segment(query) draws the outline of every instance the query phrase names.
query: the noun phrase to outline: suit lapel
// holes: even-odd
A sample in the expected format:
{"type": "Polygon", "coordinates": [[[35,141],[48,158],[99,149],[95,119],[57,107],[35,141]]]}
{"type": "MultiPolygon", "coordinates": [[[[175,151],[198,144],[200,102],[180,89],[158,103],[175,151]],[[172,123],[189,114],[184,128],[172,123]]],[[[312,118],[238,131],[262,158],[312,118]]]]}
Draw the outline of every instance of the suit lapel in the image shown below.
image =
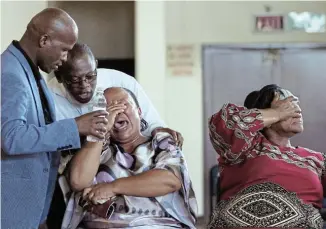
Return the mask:
{"type": "Polygon", "coordinates": [[[11,44],[8,49],[9,49],[12,54],[17,58],[24,69],[25,73],[31,87],[35,103],[38,116],[39,123],[41,126],[45,125],[45,121],[43,112],[42,108],[42,104],[40,99],[39,92],[32,70],[29,64],[24,56],[15,46],[11,44]]]}

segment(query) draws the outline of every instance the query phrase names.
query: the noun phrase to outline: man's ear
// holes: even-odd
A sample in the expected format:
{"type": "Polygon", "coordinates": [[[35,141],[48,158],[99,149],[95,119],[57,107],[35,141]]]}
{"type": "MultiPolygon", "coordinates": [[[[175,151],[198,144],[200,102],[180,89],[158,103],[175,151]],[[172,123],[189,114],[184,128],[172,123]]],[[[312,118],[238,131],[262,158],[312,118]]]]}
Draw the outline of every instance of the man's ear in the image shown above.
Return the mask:
{"type": "Polygon", "coordinates": [[[98,61],[99,60],[95,59],[96,68],[98,68],[98,61]]]}
{"type": "Polygon", "coordinates": [[[46,46],[50,45],[50,39],[49,35],[45,34],[43,35],[42,35],[39,41],[39,47],[42,48],[46,46]]]}

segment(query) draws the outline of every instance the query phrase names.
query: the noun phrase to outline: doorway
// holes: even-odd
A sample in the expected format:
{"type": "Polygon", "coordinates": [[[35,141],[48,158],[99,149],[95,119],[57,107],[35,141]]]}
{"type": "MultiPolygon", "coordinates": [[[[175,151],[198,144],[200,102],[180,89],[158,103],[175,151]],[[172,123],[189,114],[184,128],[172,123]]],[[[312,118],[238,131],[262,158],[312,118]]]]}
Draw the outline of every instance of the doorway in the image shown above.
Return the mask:
{"type": "Polygon", "coordinates": [[[135,76],[135,50],[134,46],[135,42],[135,1],[49,1],[49,6],[61,8],[70,14],[77,24],[79,29],[79,42],[87,44],[90,48],[98,61],[98,68],[108,68],[120,71],[132,76],[135,76]]]}

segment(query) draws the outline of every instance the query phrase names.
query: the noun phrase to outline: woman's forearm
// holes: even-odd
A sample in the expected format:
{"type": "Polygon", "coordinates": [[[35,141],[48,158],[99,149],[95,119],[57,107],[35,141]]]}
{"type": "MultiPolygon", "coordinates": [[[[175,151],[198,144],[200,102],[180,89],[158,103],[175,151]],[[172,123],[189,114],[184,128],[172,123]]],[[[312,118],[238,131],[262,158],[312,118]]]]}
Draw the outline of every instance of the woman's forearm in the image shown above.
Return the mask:
{"type": "Polygon", "coordinates": [[[181,188],[181,183],[179,179],[171,172],[166,170],[156,169],[151,170],[141,174],[129,177],[117,179],[112,183],[113,187],[113,192],[118,195],[123,195],[143,197],[156,197],[161,196],[177,191],[181,188]]]}
{"type": "Polygon", "coordinates": [[[263,120],[264,126],[265,127],[267,127],[271,125],[280,121],[280,115],[278,111],[274,109],[269,108],[267,109],[260,109],[259,111],[261,112],[263,120]]]}
{"type": "Polygon", "coordinates": [[[86,142],[78,152],[73,158],[70,170],[70,184],[73,190],[78,191],[90,186],[97,172],[100,162],[100,157],[102,150],[102,142],[86,142]]]}

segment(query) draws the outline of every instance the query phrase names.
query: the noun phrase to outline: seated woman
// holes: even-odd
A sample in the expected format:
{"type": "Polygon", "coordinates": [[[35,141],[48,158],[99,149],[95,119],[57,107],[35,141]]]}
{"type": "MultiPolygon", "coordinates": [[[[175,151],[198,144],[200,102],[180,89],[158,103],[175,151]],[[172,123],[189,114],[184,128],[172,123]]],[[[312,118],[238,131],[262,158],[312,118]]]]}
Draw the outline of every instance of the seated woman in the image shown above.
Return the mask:
{"type": "MultiPolygon", "coordinates": [[[[72,189],[76,192],[83,191],[83,199],[97,206],[115,196],[116,208],[110,218],[103,218],[90,212],[85,213],[82,222],[84,228],[195,228],[197,204],[184,157],[180,149],[176,146],[172,137],[166,133],[159,133],[153,138],[144,137],[140,132],[146,127],[146,123],[141,117],[141,111],[134,95],[126,89],[120,88],[109,88],[104,92],[108,105],[109,119],[106,127],[108,131],[111,144],[109,148],[103,150],[104,144],[100,142],[87,142],[74,157],[71,163],[69,175],[69,181],[72,189]]],[[[74,217],[70,215],[72,210],[69,203],[65,216],[63,228],[71,228],[70,224],[74,223],[74,217]]],[[[77,214],[79,210],[75,209],[73,214],[77,214]]],[[[78,198],[74,198],[77,203],[73,206],[77,206],[78,198]]]]}
{"type": "Polygon", "coordinates": [[[209,122],[210,136],[213,145],[219,156],[221,199],[213,213],[209,228],[308,228],[313,229],[322,228],[323,223],[319,211],[322,205],[323,191],[325,184],[325,155],[302,147],[293,147],[290,142],[290,138],[303,131],[303,121],[298,99],[290,92],[275,85],[267,85],[258,92],[254,92],[247,96],[245,103],[248,108],[228,103],[224,105],[220,111],[212,116],[209,122]]]}

